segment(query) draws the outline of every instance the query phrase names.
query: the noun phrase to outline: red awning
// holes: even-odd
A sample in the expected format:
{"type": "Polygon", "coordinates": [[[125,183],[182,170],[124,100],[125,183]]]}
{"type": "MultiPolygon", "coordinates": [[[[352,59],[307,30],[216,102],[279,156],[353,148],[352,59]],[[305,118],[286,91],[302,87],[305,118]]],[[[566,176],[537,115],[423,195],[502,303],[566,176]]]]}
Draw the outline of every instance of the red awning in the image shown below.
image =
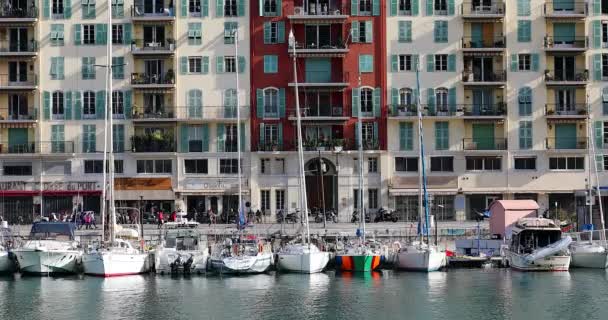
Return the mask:
{"type": "MultiPolygon", "coordinates": [[[[49,190],[41,192],[43,196],[64,196],[85,195],[101,195],[101,190],[74,191],[62,190],[49,190]]],[[[39,191],[34,191],[12,190],[6,191],[0,191],[0,197],[9,197],[30,196],[37,196],[41,194],[39,191]]]]}

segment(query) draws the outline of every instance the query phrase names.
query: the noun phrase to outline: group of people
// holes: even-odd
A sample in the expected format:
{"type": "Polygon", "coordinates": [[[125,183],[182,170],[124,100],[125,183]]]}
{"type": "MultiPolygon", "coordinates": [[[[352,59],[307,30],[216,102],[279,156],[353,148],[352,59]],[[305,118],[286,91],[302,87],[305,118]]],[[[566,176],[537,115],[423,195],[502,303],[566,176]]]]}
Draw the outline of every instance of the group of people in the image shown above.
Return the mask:
{"type": "Polygon", "coordinates": [[[172,212],[166,219],[165,214],[162,209],[158,210],[156,214],[157,221],[158,225],[158,228],[161,228],[164,223],[167,222],[177,222],[178,220],[178,215],[181,216],[183,215],[181,209],[178,208],[177,210],[172,212]]]}

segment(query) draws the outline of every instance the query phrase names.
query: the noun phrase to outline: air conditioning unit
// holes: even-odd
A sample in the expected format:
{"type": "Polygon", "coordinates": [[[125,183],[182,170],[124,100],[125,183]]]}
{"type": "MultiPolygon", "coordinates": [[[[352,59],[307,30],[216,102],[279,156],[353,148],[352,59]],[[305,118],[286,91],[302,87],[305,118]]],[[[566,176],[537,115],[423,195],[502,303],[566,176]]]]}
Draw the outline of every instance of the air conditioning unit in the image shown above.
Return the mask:
{"type": "Polygon", "coordinates": [[[302,7],[294,7],[294,11],[295,15],[304,15],[305,13],[304,8],[302,7]]]}

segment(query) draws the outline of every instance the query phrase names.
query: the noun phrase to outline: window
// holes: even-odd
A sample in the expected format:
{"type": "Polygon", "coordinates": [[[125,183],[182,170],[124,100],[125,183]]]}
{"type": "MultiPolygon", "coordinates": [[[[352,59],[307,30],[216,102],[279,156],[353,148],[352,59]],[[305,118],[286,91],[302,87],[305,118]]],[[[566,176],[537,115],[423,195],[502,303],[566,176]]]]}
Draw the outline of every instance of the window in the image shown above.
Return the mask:
{"type": "Polygon", "coordinates": [[[518,70],[521,71],[530,71],[531,69],[531,55],[529,54],[519,54],[518,59],[518,70]]]}
{"type": "MultiPolygon", "coordinates": [[[[412,15],[412,0],[399,0],[398,2],[398,6],[399,14],[402,15],[412,15]]],[[[413,0],[415,1],[417,0],[413,0]]]]}
{"type": "Polygon", "coordinates": [[[238,22],[224,22],[224,43],[227,44],[234,44],[238,36],[238,22]]]}
{"type": "Polygon", "coordinates": [[[519,170],[535,170],[536,168],[536,158],[534,157],[518,157],[514,158],[514,169],[519,170]]]}
{"type": "Polygon", "coordinates": [[[435,71],[447,71],[448,69],[448,55],[446,54],[438,54],[433,56],[435,60],[434,63],[435,67],[435,71]]]}
{"type": "Polygon", "coordinates": [[[398,71],[413,71],[415,70],[413,66],[413,56],[408,54],[409,55],[398,55],[398,71]]]}
{"type": "MultiPolygon", "coordinates": [[[[603,137],[602,143],[604,144],[608,144],[608,121],[604,121],[606,122],[603,122],[603,129],[602,133],[603,137]]],[[[597,146],[595,147],[600,147],[598,146],[597,146]]]]}
{"type": "Polygon", "coordinates": [[[95,8],[95,0],[82,0],[81,5],[82,3],[82,18],[85,19],[95,19],[96,15],[95,8]]]}
{"type": "Polygon", "coordinates": [[[449,0],[434,0],[434,13],[438,15],[447,15],[448,11],[448,6],[447,1],[449,0]]]}
{"type": "MultiPolygon", "coordinates": [[[[103,160],[84,160],[84,174],[99,174],[103,173],[103,160]]],[[[114,172],[120,174],[124,173],[124,167],[123,160],[114,160],[114,172]]],[[[106,171],[109,172],[109,166],[106,166],[106,171]]]]}
{"type": "Polygon", "coordinates": [[[124,65],[125,67],[124,57],[119,56],[121,57],[114,56],[113,58],[112,56],[112,75],[113,79],[124,79],[124,65]]]}
{"type": "Polygon", "coordinates": [[[276,55],[264,55],[264,73],[278,73],[278,56],[276,55]]]}
{"type": "Polygon", "coordinates": [[[366,43],[373,43],[373,21],[353,21],[351,25],[351,30],[352,42],[357,43],[357,42],[366,43]]]}
{"type": "Polygon", "coordinates": [[[51,80],[63,80],[64,78],[64,57],[51,57],[51,70],[50,74],[51,76],[51,80]]]}
{"type": "Polygon", "coordinates": [[[3,167],[4,175],[7,176],[31,176],[32,174],[32,167],[31,163],[5,163],[3,167]]]}
{"type": "Polygon", "coordinates": [[[413,150],[414,137],[413,132],[413,123],[411,122],[403,122],[399,123],[399,150],[413,150]]]}
{"type": "Polygon", "coordinates": [[[238,11],[237,4],[239,0],[224,0],[224,16],[229,17],[234,17],[238,16],[238,11]]]}
{"type": "Polygon", "coordinates": [[[124,118],[124,93],[121,91],[114,91],[113,93],[112,106],[112,113],[114,118],[124,118]]]}
{"type": "MultiPolygon", "coordinates": [[[[529,16],[531,12],[531,9],[530,0],[518,0],[517,3],[517,16],[529,16]]],[[[559,0],[557,1],[561,1],[563,0],[559,0]]]]}
{"type": "Polygon", "coordinates": [[[121,24],[113,24],[112,27],[112,44],[123,44],[123,25],[121,24]]]}
{"type": "Polygon", "coordinates": [[[550,157],[549,160],[549,170],[584,170],[584,157],[550,157]]]}
{"type": "MultiPolygon", "coordinates": [[[[207,137],[204,138],[203,128],[207,128],[199,125],[190,125],[188,128],[188,152],[200,152],[207,151],[207,145],[208,141],[202,141],[207,139],[207,137]],[[204,149],[203,144],[206,144],[204,149]]],[[[209,129],[204,129],[207,130],[209,129]]]]}
{"type": "Polygon", "coordinates": [[[431,172],[453,172],[453,157],[446,156],[443,156],[439,157],[431,157],[431,164],[430,166],[431,172]]]}
{"type": "Polygon", "coordinates": [[[378,173],[378,158],[374,157],[370,157],[372,158],[368,158],[368,173],[378,173]]]}
{"type": "Polygon", "coordinates": [[[202,71],[202,57],[194,57],[190,56],[192,57],[188,57],[188,72],[191,73],[196,74],[200,74],[202,71]]]}
{"type": "Polygon", "coordinates": [[[115,18],[124,18],[124,0],[112,0],[111,8],[112,12],[112,17],[115,18]]]}
{"type": "Polygon", "coordinates": [[[93,24],[89,24],[87,25],[82,25],[83,31],[83,37],[82,42],[83,44],[87,44],[94,45],[95,43],[95,25],[93,24]]]}
{"type": "Polygon", "coordinates": [[[398,41],[401,43],[411,43],[412,41],[412,21],[398,21],[398,41]]]}
{"type": "Polygon", "coordinates": [[[601,21],[601,26],[602,28],[601,33],[602,37],[601,39],[602,45],[601,43],[602,48],[604,48],[608,47],[608,21],[601,21]]]}
{"type": "Polygon", "coordinates": [[[368,189],[368,208],[371,209],[377,209],[378,207],[378,189],[368,189]]]}
{"type": "Polygon", "coordinates": [[[473,171],[500,171],[501,167],[502,157],[465,157],[466,163],[466,170],[473,171]]]}
{"type": "Polygon", "coordinates": [[[374,141],[375,141],[374,128],[374,123],[370,122],[367,122],[362,124],[362,132],[363,142],[368,143],[374,141]]]}
{"type": "Polygon", "coordinates": [[[398,101],[400,106],[410,106],[415,104],[413,93],[412,89],[408,88],[403,88],[399,90],[399,94],[398,101]]]}
{"type": "Polygon", "coordinates": [[[283,43],[285,40],[285,25],[283,21],[279,21],[275,22],[264,22],[264,44],[272,44],[283,43]]]}
{"type": "Polygon", "coordinates": [[[96,103],[96,96],[95,92],[91,91],[85,91],[83,94],[83,104],[82,108],[83,116],[84,119],[92,119],[96,118],[96,109],[95,111],[96,103]]]}
{"type": "Polygon", "coordinates": [[[83,125],[83,134],[82,141],[83,147],[82,145],[83,150],[81,150],[85,153],[93,153],[97,152],[96,145],[96,126],[94,125],[83,125]]]}
{"type": "Polygon", "coordinates": [[[96,75],[95,64],[95,57],[82,57],[82,65],[81,69],[82,77],[83,80],[90,79],[95,79],[96,75]]]}
{"type": "Polygon", "coordinates": [[[532,113],[532,92],[531,88],[527,87],[523,87],[519,89],[518,95],[518,99],[519,115],[522,116],[530,116],[532,113]]]}
{"type": "Polygon", "coordinates": [[[64,44],[64,25],[62,24],[52,24],[51,27],[50,40],[51,46],[63,46],[64,44]]]}
{"type": "Polygon", "coordinates": [[[277,0],[264,0],[263,3],[263,16],[278,16],[278,13],[280,9],[277,4],[277,0]]]}
{"type": "Polygon", "coordinates": [[[373,55],[359,55],[359,69],[360,73],[372,73],[374,68],[373,67],[373,55]]]}
{"type": "Polygon", "coordinates": [[[268,145],[277,145],[281,143],[281,141],[279,141],[278,132],[278,125],[276,124],[265,124],[264,127],[264,143],[268,145]]]}
{"type": "Polygon", "coordinates": [[[54,15],[63,16],[64,12],[64,0],[52,0],[52,14],[54,15]]]}
{"type": "Polygon", "coordinates": [[[260,190],[260,198],[261,200],[260,205],[260,209],[263,211],[270,211],[270,190],[260,190]]]}
{"type": "Polygon", "coordinates": [[[224,59],[224,71],[227,73],[233,73],[237,72],[236,59],[234,56],[225,56],[224,59]]]}
{"type": "Polygon", "coordinates": [[[220,174],[238,174],[238,159],[220,159],[220,174]]]}
{"type": "Polygon", "coordinates": [[[202,43],[202,23],[188,23],[188,44],[191,45],[201,45],[202,43]]]}
{"type": "Polygon", "coordinates": [[[43,169],[44,174],[47,175],[71,175],[71,161],[50,161],[48,162],[44,162],[43,169]]]}
{"type": "Polygon", "coordinates": [[[55,91],[52,95],[52,119],[55,120],[60,120],[64,119],[64,96],[63,92],[59,91],[55,91]]]}
{"type": "Polygon", "coordinates": [[[518,20],[517,29],[517,38],[518,42],[530,42],[531,40],[531,21],[529,20],[518,20]]]}
{"type": "Polygon", "coordinates": [[[225,139],[224,152],[237,152],[238,147],[237,126],[238,125],[225,125],[225,139]]]}
{"type": "Polygon", "coordinates": [[[188,11],[192,17],[200,17],[201,15],[201,0],[189,0],[188,9],[188,11]]]}
{"type": "Polygon", "coordinates": [[[137,173],[146,174],[168,174],[172,173],[172,160],[137,160],[136,167],[137,165],[137,173]]]}
{"type": "Polygon", "coordinates": [[[437,110],[437,111],[442,112],[447,112],[448,110],[448,89],[444,88],[438,88],[435,92],[435,102],[437,110]]]}
{"type": "Polygon", "coordinates": [[[281,210],[285,209],[285,190],[275,190],[275,210],[281,210]]]}
{"type": "Polygon", "coordinates": [[[607,77],[608,79],[608,54],[602,54],[601,57],[601,64],[602,62],[601,71],[601,75],[602,79],[600,80],[606,80],[607,77]]]}
{"type": "Polygon", "coordinates": [[[207,174],[208,172],[208,160],[206,159],[185,159],[184,161],[185,173],[188,174],[207,174]]]}
{"type": "Polygon", "coordinates": [[[448,41],[448,22],[443,20],[439,20],[441,21],[435,21],[434,26],[434,42],[439,43],[449,42],[448,41]]]}
{"type": "Polygon", "coordinates": [[[263,158],[261,159],[260,160],[260,173],[263,174],[269,174],[271,173],[270,166],[271,160],[267,158],[263,158]]]}
{"type": "Polygon", "coordinates": [[[395,170],[398,172],[417,172],[418,170],[418,157],[395,157],[395,170]]]}
{"type": "Polygon", "coordinates": [[[268,89],[264,89],[264,117],[278,117],[278,98],[279,90],[272,88],[266,88],[268,89]]]}
{"type": "Polygon", "coordinates": [[[120,153],[125,151],[125,125],[123,124],[113,124],[112,127],[113,127],[112,136],[112,152],[116,153],[120,153]]]}
{"type": "Polygon", "coordinates": [[[361,110],[362,114],[366,114],[371,115],[373,112],[373,89],[367,88],[362,88],[360,91],[360,100],[361,110]]]}
{"type": "Polygon", "coordinates": [[[532,121],[520,121],[519,124],[519,145],[520,149],[531,149],[532,147],[532,121]]]}
{"type": "Polygon", "coordinates": [[[359,0],[359,15],[362,16],[369,16],[372,14],[372,10],[373,0],[359,0]]]}

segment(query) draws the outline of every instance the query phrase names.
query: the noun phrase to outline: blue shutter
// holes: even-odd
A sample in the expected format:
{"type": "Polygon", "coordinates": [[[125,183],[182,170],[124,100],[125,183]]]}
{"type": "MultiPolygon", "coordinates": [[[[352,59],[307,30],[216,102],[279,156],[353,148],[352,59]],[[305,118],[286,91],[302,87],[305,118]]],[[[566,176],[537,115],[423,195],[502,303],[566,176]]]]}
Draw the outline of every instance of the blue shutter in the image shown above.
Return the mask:
{"type": "Polygon", "coordinates": [[[64,18],[69,19],[71,18],[72,13],[72,9],[71,0],[64,0],[64,18]]]}
{"type": "Polygon", "coordinates": [[[401,122],[400,124],[399,122],[400,136],[400,149],[401,151],[412,150],[413,148],[413,126],[411,122],[401,122]]]}
{"type": "Polygon", "coordinates": [[[419,0],[411,0],[412,11],[412,15],[415,16],[417,16],[419,13],[419,0]]]}
{"type": "Polygon", "coordinates": [[[532,71],[536,71],[535,72],[539,71],[539,54],[535,53],[534,53],[532,54],[531,55],[531,67],[532,71]]]}
{"type": "Polygon", "coordinates": [[[380,117],[381,109],[381,98],[382,88],[378,87],[373,90],[373,98],[372,103],[374,115],[376,117],[380,117]]]}
{"type": "Polygon", "coordinates": [[[181,17],[187,17],[188,13],[188,1],[190,0],[181,0],[181,17]]]}
{"type": "Polygon", "coordinates": [[[204,152],[208,152],[209,150],[209,128],[208,124],[204,124],[201,126],[202,134],[202,151],[204,152]]]}
{"type": "Polygon", "coordinates": [[[449,110],[451,113],[455,113],[457,109],[457,94],[456,89],[457,88],[453,87],[448,90],[448,100],[449,110]]]}
{"type": "Polygon", "coordinates": [[[396,109],[395,107],[399,105],[400,104],[399,99],[399,89],[397,88],[391,88],[391,104],[395,109],[392,111],[393,115],[396,115],[396,109]]]}
{"type": "Polygon", "coordinates": [[[81,92],[79,91],[74,91],[73,93],[74,107],[74,119],[76,120],[80,120],[82,115],[82,105],[81,92]]]}
{"type": "Polygon", "coordinates": [[[222,0],[216,0],[216,16],[219,17],[223,17],[224,13],[224,1],[222,0]]]}
{"type": "Polygon", "coordinates": [[[602,81],[602,55],[600,54],[594,54],[593,57],[593,64],[594,80],[598,81],[602,81]]]}
{"type": "Polygon", "coordinates": [[[366,32],[365,37],[366,43],[372,43],[373,41],[373,22],[371,21],[365,21],[365,30],[366,32]]]}
{"type": "Polygon", "coordinates": [[[216,72],[217,74],[221,74],[224,73],[224,58],[223,56],[220,56],[216,57],[216,72]]]}
{"type": "Polygon", "coordinates": [[[428,88],[427,91],[427,105],[428,111],[432,114],[434,114],[435,106],[435,92],[433,88],[428,88]]]}
{"type": "Polygon", "coordinates": [[[263,89],[256,89],[256,115],[258,119],[264,118],[264,93],[263,89]]]}
{"type": "Polygon", "coordinates": [[[187,56],[183,56],[181,57],[180,58],[180,74],[184,75],[188,73],[188,58],[187,56]]]}
{"type": "Polygon", "coordinates": [[[426,15],[429,16],[433,15],[433,10],[434,0],[426,0],[426,15]]]}
{"type": "Polygon", "coordinates": [[[359,37],[359,22],[357,21],[353,21],[351,25],[351,42],[354,43],[358,43],[360,38],[359,37]]]}
{"type": "Polygon", "coordinates": [[[434,60],[435,62],[434,55],[430,54],[426,56],[427,64],[427,72],[434,72],[435,69],[434,60]]]}
{"type": "Polygon", "coordinates": [[[123,92],[124,114],[126,119],[130,119],[132,115],[132,91],[128,90],[123,92]]]}
{"type": "Polygon", "coordinates": [[[277,23],[276,21],[277,27],[277,43],[285,43],[285,22],[283,21],[278,21],[277,23]]]}
{"type": "Polygon", "coordinates": [[[456,70],[456,56],[455,54],[451,54],[449,55],[448,56],[448,62],[447,71],[451,72],[455,72],[456,70]]]}
{"type": "Polygon", "coordinates": [[[517,36],[518,42],[530,42],[531,40],[531,21],[529,20],[518,20],[517,32],[517,36]]]}
{"type": "Polygon", "coordinates": [[[603,138],[604,134],[603,129],[603,122],[601,121],[595,121],[594,124],[595,147],[600,149],[603,148],[603,138]]]}
{"type": "Polygon", "coordinates": [[[238,16],[240,17],[245,16],[245,0],[239,0],[238,3],[238,9],[237,7],[238,12],[238,16]]]}
{"type": "Polygon", "coordinates": [[[398,24],[398,28],[399,32],[398,34],[399,42],[411,42],[412,40],[412,22],[410,21],[399,21],[398,24]]]}
{"type": "Polygon", "coordinates": [[[50,18],[50,10],[51,12],[50,5],[50,1],[52,0],[43,0],[43,17],[46,18],[50,18]]]}
{"type": "MultiPolygon", "coordinates": [[[[531,13],[531,9],[530,0],[517,0],[517,16],[529,16],[531,13]]],[[[556,0],[559,1],[564,1],[562,0],[556,0]]]]}
{"type": "Polygon", "coordinates": [[[245,70],[246,64],[245,57],[243,56],[238,56],[238,73],[243,73],[245,70]]]}
{"type": "Polygon", "coordinates": [[[107,91],[103,90],[102,91],[98,91],[96,94],[96,106],[95,110],[97,119],[104,119],[105,117],[106,96],[106,92],[107,91]]]}
{"type": "Polygon", "coordinates": [[[74,24],[74,43],[75,45],[79,45],[81,44],[81,40],[82,30],[81,24],[74,24]]]}
{"type": "Polygon", "coordinates": [[[518,55],[516,54],[511,54],[510,65],[510,71],[513,72],[517,72],[518,70],[518,55]]]}
{"type": "Polygon", "coordinates": [[[398,0],[390,0],[390,15],[393,16],[397,16],[398,14],[398,0]]]}
{"type": "Polygon", "coordinates": [[[359,12],[358,10],[359,6],[358,7],[359,1],[360,0],[351,0],[351,16],[358,16],[359,12]]]}
{"type": "Polygon", "coordinates": [[[207,56],[203,56],[202,59],[202,74],[208,74],[209,72],[209,57],[207,56]]]}
{"type": "Polygon", "coordinates": [[[128,45],[130,45],[132,41],[132,25],[128,23],[124,24],[123,25],[123,44],[128,45]]]}
{"type": "Polygon", "coordinates": [[[45,120],[49,120],[50,118],[51,100],[51,96],[50,92],[46,91],[44,91],[43,94],[43,116],[45,120]]]}
{"type": "Polygon", "coordinates": [[[398,72],[399,70],[399,56],[397,55],[391,55],[391,72],[398,72]]]}
{"type": "Polygon", "coordinates": [[[600,15],[602,14],[601,9],[602,4],[602,0],[593,0],[593,10],[592,10],[594,15],[600,15]]]}
{"type": "Polygon", "coordinates": [[[107,43],[107,24],[98,24],[95,26],[96,30],[96,44],[99,45],[106,45],[107,43]]]}
{"type": "Polygon", "coordinates": [[[281,118],[285,117],[286,105],[285,90],[284,88],[280,88],[279,90],[278,105],[278,109],[279,117],[281,118]]]}
{"type": "Polygon", "coordinates": [[[591,22],[592,26],[592,30],[593,48],[597,49],[601,48],[602,36],[602,30],[601,21],[599,20],[595,20],[591,22]]]}
{"type": "Polygon", "coordinates": [[[455,1],[453,0],[448,0],[448,15],[452,16],[453,15],[455,14],[455,1]]]}
{"type": "Polygon", "coordinates": [[[68,91],[67,91],[65,92],[64,93],[64,104],[65,102],[64,109],[64,114],[65,120],[71,120],[72,116],[72,92],[68,91]]]}
{"type": "Polygon", "coordinates": [[[352,89],[351,98],[351,103],[352,115],[353,117],[357,117],[359,113],[360,107],[360,89],[358,88],[354,88],[352,89]]]}
{"type": "Polygon", "coordinates": [[[189,126],[186,124],[181,124],[180,127],[180,151],[184,153],[189,152],[189,126]]]}
{"type": "Polygon", "coordinates": [[[381,0],[372,0],[372,15],[375,16],[379,16],[380,14],[380,12],[381,0]]]}

